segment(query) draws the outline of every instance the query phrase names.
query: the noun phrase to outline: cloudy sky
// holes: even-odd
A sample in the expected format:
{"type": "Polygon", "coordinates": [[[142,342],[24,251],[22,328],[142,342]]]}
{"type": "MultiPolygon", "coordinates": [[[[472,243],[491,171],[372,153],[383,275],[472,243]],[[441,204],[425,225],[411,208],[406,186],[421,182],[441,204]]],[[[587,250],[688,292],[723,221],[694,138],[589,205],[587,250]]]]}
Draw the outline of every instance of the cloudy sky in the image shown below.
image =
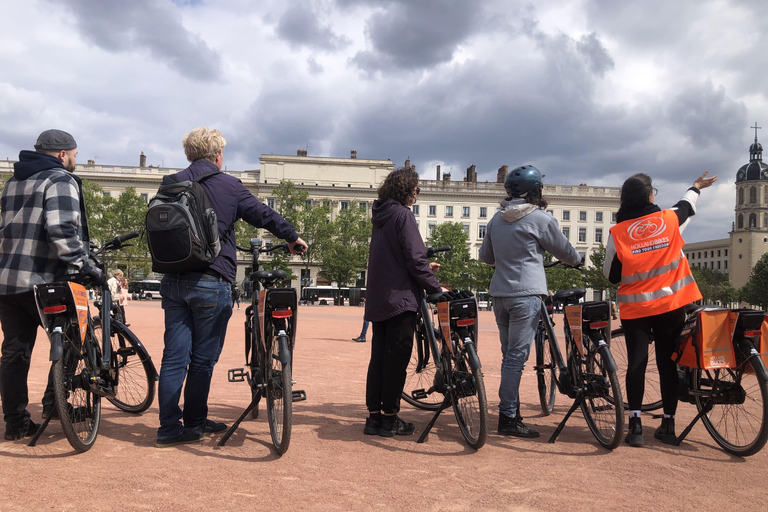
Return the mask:
{"type": "Polygon", "coordinates": [[[153,166],[185,167],[181,138],[193,127],[203,125],[219,128],[228,140],[225,162],[228,170],[255,169],[261,153],[291,154],[306,148],[310,155],[347,157],[353,148],[360,158],[391,159],[400,166],[409,156],[424,178],[434,179],[436,164],[460,180],[469,164],[476,164],[480,180],[494,180],[498,166],[532,163],[544,172],[548,183],[618,186],[634,172],[648,172],[661,192],[656,200],[662,207],[672,205],[703,170],[721,177],[699,200],[699,214],[685,234],[688,242],[727,237],[733,217],[735,171],[747,161],[755,122],[766,125],[764,141],[768,142],[767,63],[768,2],[753,0],[645,0],[639,3],[602,0],[517,1],[513,0],[289,0],[0,0],[3,23],[0,42],[0,156],[16,160],[19,149],[31,149],[38,132],[54,126],[71,132],[79,143],[79,161],[93,159],[103,165],[137,165],[141,150],[153,166]]]}

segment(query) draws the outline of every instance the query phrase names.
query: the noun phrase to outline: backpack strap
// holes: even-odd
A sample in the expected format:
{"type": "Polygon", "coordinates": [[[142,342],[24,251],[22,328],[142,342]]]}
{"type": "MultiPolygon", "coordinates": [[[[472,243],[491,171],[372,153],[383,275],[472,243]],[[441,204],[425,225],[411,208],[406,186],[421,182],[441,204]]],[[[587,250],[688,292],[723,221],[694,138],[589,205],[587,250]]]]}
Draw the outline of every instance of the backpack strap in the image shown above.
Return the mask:
{"type": "MultiPolygon", "coordinates": [[[[182,181],[178,177],[178,173],[170,175],[165,175],[162,180],[162,185],[174,184],[182,181]]],[[[213,175],[217,174],[221,171],[210,171],[202,174],[192,179],[191,181],[196,182],[201,182],[213,175]]],[[[184,180],[185,181],[189,180],[184,180]]]]}

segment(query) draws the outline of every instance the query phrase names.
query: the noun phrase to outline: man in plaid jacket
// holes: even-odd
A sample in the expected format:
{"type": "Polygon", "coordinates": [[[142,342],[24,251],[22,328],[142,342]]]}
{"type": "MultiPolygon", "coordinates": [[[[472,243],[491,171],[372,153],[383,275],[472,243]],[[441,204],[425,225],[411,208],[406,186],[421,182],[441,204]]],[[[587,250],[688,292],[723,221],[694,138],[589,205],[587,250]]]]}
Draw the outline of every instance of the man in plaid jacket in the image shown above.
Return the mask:
{"type": "MultiPolygon", "coordinates": [[[[97,283],[101,281],[100,271],[91,265],[88,259],[89,242],[87,221],[81,181],[74,173],[76,162],[77,146],[73,136],[60,130],[47,130],[38,137],[34,151],[20,151],[19,161],[14,164],[14,174],[5,185],[0,202],[0,321],[4,335],[0,359],[0,394],[4,418],[6,423],[5,440],[13,440],[34,435],[38,429],[26,408],[28,404],[27,376],[29,371],[31,354],[40,322],[33,293],[33,286],[51,282],[67,274],[80,273],[92,275],[97,283]]],[[[52,414],[54,401],[50,380],[43,398],[43,415],[52,414]]]]}

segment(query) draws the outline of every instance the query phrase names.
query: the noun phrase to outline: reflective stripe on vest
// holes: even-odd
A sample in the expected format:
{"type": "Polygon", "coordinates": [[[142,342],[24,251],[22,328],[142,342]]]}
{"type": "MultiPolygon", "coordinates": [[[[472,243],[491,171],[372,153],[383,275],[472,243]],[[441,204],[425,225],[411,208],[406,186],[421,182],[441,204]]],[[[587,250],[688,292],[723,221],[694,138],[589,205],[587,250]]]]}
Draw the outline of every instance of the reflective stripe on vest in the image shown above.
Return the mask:
{"type": "MultiPolygon", "coordinates": [[[[621,277],[621,283],[628,283],[646,280],[647,279],[661,275],[671,270],[677,269],[679,267],[681,259],[678,259],[666,265],[661,266],[646,272],[642,272],[631,275],[621,277]]],[[[644,300],[650,300],[649,298],[644,300]]]]}
{"type": "Polygon", "coordinates": [[[625,295],[619,294],[618,297],[620,303],[633,303],[649,301],[659,299],[671,295],[686,286],[696,281],[691,274],[689,274],[671,285],[653,292],[625,295]]]}

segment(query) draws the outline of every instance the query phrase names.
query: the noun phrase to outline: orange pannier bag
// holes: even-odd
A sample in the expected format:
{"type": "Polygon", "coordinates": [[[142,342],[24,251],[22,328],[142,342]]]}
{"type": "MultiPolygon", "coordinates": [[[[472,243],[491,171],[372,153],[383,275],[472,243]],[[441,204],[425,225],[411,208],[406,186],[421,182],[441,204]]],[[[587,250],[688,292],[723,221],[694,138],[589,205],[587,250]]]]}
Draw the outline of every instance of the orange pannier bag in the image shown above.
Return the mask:
{"type": "Polygon", "coordinates": [[[737,367],[735,352],[733,348],[733,335],[738,317],[738,312],[728,309],[702,308],[689,313],[679,339],[679,347],[671,357],[678,365],[702,369],[733,368],[737,367]]]}
{"type": "Polygon", "coordinates": [[[768,316],[765,316],[763,321],[761,325],[761,336],[759,346],[755,348],[757,348],[760,354],[760,356],[767,369],[768,367],[768,316]]]}

